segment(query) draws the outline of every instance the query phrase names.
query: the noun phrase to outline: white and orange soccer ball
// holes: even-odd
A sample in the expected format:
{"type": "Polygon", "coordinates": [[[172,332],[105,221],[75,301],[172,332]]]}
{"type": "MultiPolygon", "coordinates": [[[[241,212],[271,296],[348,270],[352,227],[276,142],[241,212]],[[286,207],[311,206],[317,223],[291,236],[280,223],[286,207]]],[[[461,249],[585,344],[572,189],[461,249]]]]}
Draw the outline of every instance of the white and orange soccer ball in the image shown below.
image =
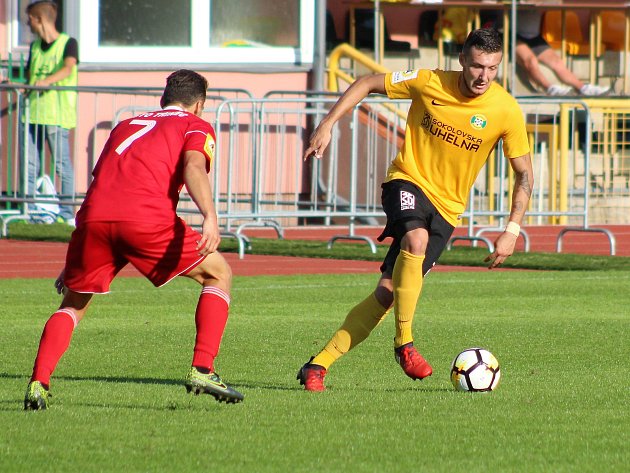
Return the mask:
{"type": "Polygon", "coordinates": [[[495,356],[487,350],[480,348],[469,348],[458,354],[453,361],[451,368],[451,380],[454,386],[457,391],[480,392],[486,392],[493,391],[498,386],[501,375],[499,363],[495,356]]]}

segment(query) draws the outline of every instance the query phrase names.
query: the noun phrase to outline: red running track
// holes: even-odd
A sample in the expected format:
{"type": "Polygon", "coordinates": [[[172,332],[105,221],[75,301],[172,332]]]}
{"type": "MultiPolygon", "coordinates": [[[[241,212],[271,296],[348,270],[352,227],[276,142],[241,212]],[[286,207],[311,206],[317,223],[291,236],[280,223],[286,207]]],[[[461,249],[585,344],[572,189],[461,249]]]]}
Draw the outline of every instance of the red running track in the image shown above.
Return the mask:
{"type": "MultiPolygon", "coordinates": [[[[230,264],[235,275],[280,275],[342,273],[369,273],[378,274],[380,263],[376,262],[256,255],[246,255],[244,259],[239,259],[237,254],[228,253],[224,255],[230,264]]],[[[63,243],[0,240],[0,278],[27,278],[34,277],[55,278],[63,267],[67,245],[63,243]]],[[[599,255],[608,255],[610,250],[608,241],[604,235],[575,232],[571,232],[564,237],[563,252],[599,255]]],[[[530,237],[530,250],[537,252],[555,252],[557,236],[562,227],[552,226],[526,227],[530,237]]],[[[331,236],[347,233],[347,227],[326,228],[322,227],[285,228],[284,238],[327,241],[331,236]]],[[[630,256],[630,226],[605,226],[616,236],[617,256],[630,256]]],[[[375,240],[381,229],[374,227],[359,227],[354,231],[358,235],[369,236],[375,240]]],[[[254,229],[246,232],[248,236],[276,237],[273,230],[254,229]]],[[[483,268],[469,268],[442,266],[437,265],[435,271],[463,270],[472,271],[486,270],[483,268]]],[[[129,266],[121,271],[120,276],[139,276],[139,272],[129,266]]],[[[457,228],[455,235],[464,235],[466,228],[457,228]]],[[[516,250],[523,250],[523,242],[521,237],[516,250]]],[[[487,233],[486,237],[493,240],[498,234],[487,233]]],[[[470,243],[461,241],[456,245],[466,245],[470,243]]]]}
{"type": "MultiPolygon", "coordinates": [[[[570,231],[563,236],[562,253],[569,253],[600,255],[610,255],[610,245],[607,237],[603,233],[579,232],[570,231]]],[[[530,240],[530,252],[556,252],[557,237],[564,226],[548,226],[523,226],[529,236],[530,240]]],[[[290,239],[317,240],[327,240],[334,235],[347,234],[347,227],[326,228],[322,227],[301,227],[297,228],[289,228],[284,231],[285,238],[290,239]]],[[[606,229],[612,233],[616,241],[616,256],[630,256],[630,225],[605,225],[597,226],[593,225],[592,228],[601,228],[606,229]]],[[[381,227],[356,227],[354,234],[368,236],[375,241],[382,229],[381,227]]],[[[275,231],[268,229],[246,229],[244,233],[253,237],[275,237],[275,231]]],[[[466,235],[467,231],[466,227],[459,227],[454,231],[454,236],[461,236],[466,235]]],[[[495,240],[499,233],[488,232],[482,235],[491,241],[495,240]]],[[[524,248],[524,240],[519,238],[516,249],[521,252],[524,248]]],[[[459,241],[454,244],[460,246],[469,245],[467,241],[459,241]]]]}

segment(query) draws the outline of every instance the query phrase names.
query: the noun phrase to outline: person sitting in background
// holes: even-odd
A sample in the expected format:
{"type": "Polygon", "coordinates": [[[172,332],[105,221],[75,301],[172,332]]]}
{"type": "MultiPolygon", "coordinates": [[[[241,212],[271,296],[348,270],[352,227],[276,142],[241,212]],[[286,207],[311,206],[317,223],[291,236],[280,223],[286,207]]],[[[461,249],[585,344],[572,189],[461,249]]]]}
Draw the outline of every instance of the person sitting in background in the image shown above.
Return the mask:
{"type": "Polygon", "coordinates": [[[549,95],[554,96],[562,96],[570,94],[574,90],[581,95],[592,96],[600,96],[609,92],[610,88],[591,84],[585,84],[570,70],[566,66],[559,55],[554,51],[541,34],[541,27],[543,11],[539,9],[518,10],[518,18],[516,30],[517,38],[515,53],[517,64],[524,68],[531,80],[549,95]],[[540,62],[550,68],[562,84],[552,84],[540,68],[540,62]]]}

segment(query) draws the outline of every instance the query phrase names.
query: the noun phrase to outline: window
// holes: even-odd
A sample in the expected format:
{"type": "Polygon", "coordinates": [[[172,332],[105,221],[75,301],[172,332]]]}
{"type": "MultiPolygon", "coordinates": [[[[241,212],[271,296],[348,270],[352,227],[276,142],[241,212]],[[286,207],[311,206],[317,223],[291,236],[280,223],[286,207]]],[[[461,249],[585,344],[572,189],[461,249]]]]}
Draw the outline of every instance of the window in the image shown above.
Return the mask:
{"type": "Polygon", "coordinates": [[[241,0],[237,1],[217,1],[213,2],[210,14],[210,46],[221,46],[232,43],[245,45],[250,44],[277,47],[299,47],[299,2],[290,0],[286,1],[270,0],[241,0]]]}
{"type": "Polygon", "coordinates": [[[254,63],[296,64],[313,62],[315,0],[178,0],[88,0],[65,0],[76,5],[78,12],[80,58],[82,63],[150,64],[175,63],[227,64],[254,63]]]}
{"type": "Polygon", "coordinates": [[[191,46],[191,33],[190,29],[191,7],[191,2],[176,2],[172,0],[146,0],[142,1],[114,0],[99,1],[99,6],[98,45],[103,46],[191,46]]]}

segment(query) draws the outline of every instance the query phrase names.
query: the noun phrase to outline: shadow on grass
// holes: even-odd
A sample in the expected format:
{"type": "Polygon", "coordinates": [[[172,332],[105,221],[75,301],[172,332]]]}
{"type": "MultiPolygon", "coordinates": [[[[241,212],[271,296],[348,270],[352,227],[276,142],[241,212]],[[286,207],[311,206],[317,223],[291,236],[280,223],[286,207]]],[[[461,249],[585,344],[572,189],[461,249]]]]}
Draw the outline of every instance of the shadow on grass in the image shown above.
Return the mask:
{"type": "MultiPolygon", "coordinates": [[[[81,376],[55,376],[53,380],[78,381],[91,381],[111,383],[119,383],[123,384],[127,383],[146,384],[167,385],[182,386],[184,382],[184,376],[180,379],[147,378],[131,377],[81,376]]],[[[231,385],[238,388],[253,389],[277,390],[291,391],[298,388],[286,387],[278,385],[273,385],[265,383],[253,383],[245,381],[240,382],[232,380],[225,380],[231,385]]],[[[28,376],[5,373],[0,373],[0,378],[25,380],[23,381],[28,384],[28,376]]]]}
{"type": "MultiPolygon", "coordinates": [[[[168,402],[164,405],[156,405],[128,404],[73,402],[52,399],[49,409],[62,408],[70,408],[81,407],[93,409],[105,409],[109,410],[116,409],[121,409],[139,411],[176,411],[180,410],[193,411],[197,411],[201,408],[208,410],[214,406],[226,404],[217,402],[213,398],[208,396],[207,398],[208,402],[201,405],[193,404],[192,398],[187,404],[183,403],[168,402]]],[[[17,398],[13,399],[0,401],[0,412],[8,412],[23,411],[23,402],[22,398],[17,398]]],[[[35,412],[33,411],[24,411],[27,412],[35,412]]]]}
{"type": "MultiPolygon", "coordinates": [[[[125,384],[129,383],[180,386],[184,385],[184,378],[178,379],[147,378],[131,377],[81,376],[55,376],[54,380],[75,381],[88,381],[125,384]]],[[[227,380],[228,383],[236,388],[245,389],[252,389],[273,390],[288,391],[301,390],[301,387],[289,387],[278,385],[274,385],[266,383],[253,383],[245,381],[234,381],[227,380]]],[[[28,382],[28,376],[5,373],[0,373],[0,379],[15,379],[24,380],[25,386],[28,382]]]]}
{"type": "Polygon", "coordinates": [[[370,391],[379,391],[396,393],[413,392],[433,393],[440,392],[452,392],[453,389],[438,387],[428,388],[430,387],[421,387],[412,386],[404,388],[396,388],[374,389],[370,389],[370,391]]]}
{"type": "MultiPolygon", "coordinates": [[[[183,378],[178,380],[154,378],[136,378],[116,377],[94,376],[88,376],[84,377],[78,376],[56,376],[53,378],[57,380],[76,381],[92,381],[114,383],[128,383],[147,384],[170,385],[183,385],[183,378]]],[[[0,379],[4,378],[9,379],[22,379],[28,382],[28,376],[5,373],[0,373],[0,379]]]]}
{"type": "MultiPolygon", "coordinates": [[[[92,377],[70,376],[58,376],[54,379],[69,381],[90,381],[110,383],[119,383],[124,384],[128,383],[162,385],[183,386],[183,379],[172,379],[125,377],[108,377],[100,376],[92,377]]],[[[294,386],[286,386],[279,384],[272,384],[261,382],[257,382],[253,383],[242,380],[227,380],[228,383],[238,389],[245,389],[271,391],[282,391],[289,392],[304,391],[304,388],[298,384],[294,386]]],[[[451,391],[446,388],[434,388],[414,386],[407,387],[378,389],[380,388],[369,388],[365,391],[373,392],[380,391],[401,393],[408,392],[422,392],[426,393],[447,392],[451,391]]],[[[28,377],[23,375],[18,375],[7,373],[0,373],[0,379],[19,379],[28,382],[28,377]]],[[[336,388],[333,386],[327,388],[327,392],[335,392],[340,393],[344,391],[343,387],[336,388]]],[[[99,407],[108,407],[103,405],[96,405],[99,407]]]]}

